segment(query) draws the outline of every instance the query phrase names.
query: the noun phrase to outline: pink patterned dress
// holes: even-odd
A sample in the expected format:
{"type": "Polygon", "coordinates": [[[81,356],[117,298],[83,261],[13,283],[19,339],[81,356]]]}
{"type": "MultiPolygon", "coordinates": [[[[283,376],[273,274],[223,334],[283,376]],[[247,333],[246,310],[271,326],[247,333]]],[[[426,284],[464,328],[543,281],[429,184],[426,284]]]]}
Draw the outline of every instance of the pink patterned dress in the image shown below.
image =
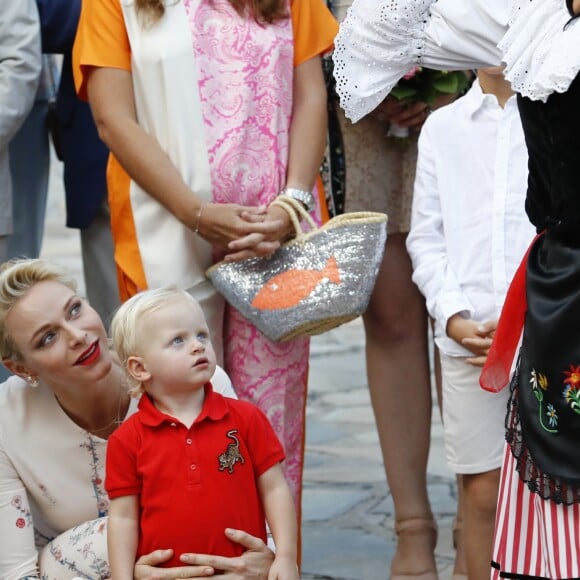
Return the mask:
{"type": "MultiPolygon", "coordinates": [[[[205,127],[213,200],[217,203],[236,203],[253,206],[269,204],[285,186],[293,92],[294,49],[292,24],[289,18],[264,27],[250,18],[241,18],[226,0],[199,3],[187,0],[185,4],[192,32],[200,95],[201,110],[205,127]]],[[[254,402],[266,413],[286,451],[285,474],[299,509],[302,474],[305,402],[309,352],[309,339],[302,339],[282,344],[272,343],[230,306],[226,306],[224,336],[224,365],[240,398],[254,402]]]]}

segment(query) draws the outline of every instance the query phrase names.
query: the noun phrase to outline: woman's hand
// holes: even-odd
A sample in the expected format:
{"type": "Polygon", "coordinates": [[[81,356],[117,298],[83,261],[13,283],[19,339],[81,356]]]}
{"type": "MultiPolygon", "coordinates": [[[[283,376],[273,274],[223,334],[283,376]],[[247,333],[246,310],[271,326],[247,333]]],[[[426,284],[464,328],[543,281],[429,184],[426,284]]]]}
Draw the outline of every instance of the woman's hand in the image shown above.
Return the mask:
{"type": "Polygon", "coordinates": [[[392,123],[404,128],[415,129],[419,130],[429,114],[430,109],[426,103],[422,102],[417,102],[410,104],[404,102],[393,97],[388,97],[377,107],[376,114],[385,121],[392,123]]]}
{"type": "Polygon", "coordinates": [[[180,559],[185,563],[199,569],[211,568],[223,572],[219,575],[221,580],[266,580],[272,563],[275,556],[262,540],[240,530],[226,529],[225,533],[228,538],[247,549],[240,557],[225,557],[195,554],[183,554],[180,559]]]}
{"type": "Polygon", "coordinates": [[[225,533],[229,539],[245,548],[245,552],[240,557],[227,557],[197,554],[184,554],[179,558],[184,562],[184,566],[168,568],[158,567],[173,556],[173,550],[158,550],[147,555],[141,557],[136,561],[134,576],[135,580],[173,580],[177,579],[188,580],[219,575],[221,580],[266,580],[271,565],[275,556],[262,540],[243,531],[231,529],[226,529],[225,533]]]}
{"type": "Polygon", "coordinates": [[[164,568],[158,567],[162,564],[170,559],[173,554],[173,550],[158,550],[149,554],[141,556],[136,562],[134,570],[134,580],[171,580],[180,579],[189,580],[202,577],[214,576],[214,569],[208,565],[185,565],[180,567],[164,568]]]}
{"type": "Polygon", "coordinates": [[[242,217],[249,223],[254,224],[261,223],[261,225],[269,224],[271,232],[267,233],[256,231],[228,244],[229,253],[223,258],[227,261],[237,261],[252,257],[261,256],[261,257],[271,255],[286,240],[294,233],[294,229],[288,213],[283,209],[274,205],[270,205],[265,213],[259,216],[248,212],[243,212],[242,217]]]}
{"type": "Polygon", "coordinates": [[[412,129],[419,131],[432,110],[435,110],[452,102],[457,98],[458,94],[445,94],[438,97],[435,101],[432,107],[423,102],[419,101],[414,103],[408,104],[391,96],[387,97],[377,108],[374,113],[379,120],[385,121],[396,124],[401,127],[412,129]]]}
{"type": "MultiPolygon", "coordinates": [[[[205,202],[193,221],[187,225],[201,236],[213,246],[222,250],[232,250],[231,244],[236,241],[237,245],[234,249],[252,248],[262,242],[271,242],[277,240],[277,232],[284,225],[282,220],[274,219],[270,213],[265,207],[253,207],[234,204],[221,204],[205,202]]],[[[266,254],[272,252],[276,248],[266,250],[266,254]]],[[[263,255],[257,252],[252,255],[263,255]]]]}

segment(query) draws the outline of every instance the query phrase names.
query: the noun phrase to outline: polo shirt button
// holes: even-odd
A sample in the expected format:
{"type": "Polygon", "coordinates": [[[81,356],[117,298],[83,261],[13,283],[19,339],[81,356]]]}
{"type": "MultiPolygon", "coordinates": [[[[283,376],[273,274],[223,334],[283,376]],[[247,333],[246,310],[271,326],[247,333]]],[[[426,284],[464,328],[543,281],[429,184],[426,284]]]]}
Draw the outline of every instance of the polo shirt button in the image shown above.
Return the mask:
{"type": "Polygon", "coordinates": [[[186,443],[189,445],[193,444],[192,443],[192,439],[191,438],[187,438],[189,439],[186,439],[186,443]]]}
{"type": "Polygon", "coordinates": [[[173,422],[169,425],[172,427],[176,427],[176,423],[174,422],[173,422]]]}
{"type": "Polygon", "coordinates": [[[196,464],[191,464],[190,467],[191,470],[194,471],[198,468],[197,467],[196,464]]]}

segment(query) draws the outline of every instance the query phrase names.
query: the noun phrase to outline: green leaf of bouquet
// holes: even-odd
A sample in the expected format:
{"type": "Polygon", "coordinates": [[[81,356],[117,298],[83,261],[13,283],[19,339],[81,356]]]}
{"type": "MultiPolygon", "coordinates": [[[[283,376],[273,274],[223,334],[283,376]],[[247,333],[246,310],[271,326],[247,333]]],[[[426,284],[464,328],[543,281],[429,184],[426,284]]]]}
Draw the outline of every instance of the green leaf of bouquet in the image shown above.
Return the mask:
{"type": "Polygon", "coordinates": [[[439,93],[433,85],[427,85],[429,86],[424,86],[422,91],[420,100],[424,102],[431,107],[434,103],[439,93]]]}
{"type": "Polygon", "coordinates": [[[400,100],[413,100],[418,94],[418,89],[414,87],[395,86],[392,90],[390,94],[394,97],[400,100]]]}
{"type": "Polygon", "coordinates": [[[448,74],[438,78],[434,80],[432,85],[434,89],[441,93],[446,94],[455,93],[459,91],[459,84],[458,80],[457,75],[452,74],[448,74]]]}
{"type": "Polygon", "coordinates": [[[458,91],[461,93],[466,91],[470,86],[470,81],[467,76],[463,73],[455,73],[457,74],[458,82],[458,91]]]}

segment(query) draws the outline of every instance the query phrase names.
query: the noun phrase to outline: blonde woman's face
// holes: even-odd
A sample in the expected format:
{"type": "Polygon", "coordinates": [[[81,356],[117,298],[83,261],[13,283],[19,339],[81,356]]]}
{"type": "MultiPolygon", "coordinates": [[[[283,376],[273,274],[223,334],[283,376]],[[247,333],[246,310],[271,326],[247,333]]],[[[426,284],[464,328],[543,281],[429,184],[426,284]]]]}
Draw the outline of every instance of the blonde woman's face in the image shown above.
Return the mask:
{"type": "Polygon", "coordinates": [[[28,290],[24,296],[17,301],[8,313],[5,320],[6,328],[22,358],[11,370],[17,374],[37,376],[50,386],[55,385],[63,386],[95,381],[104,377],[111,370],[111,358],[108,350],[106,332],[99,316],[90,306],[73,291],[58,281],[44,281],[38,283],[28,290]]]}

